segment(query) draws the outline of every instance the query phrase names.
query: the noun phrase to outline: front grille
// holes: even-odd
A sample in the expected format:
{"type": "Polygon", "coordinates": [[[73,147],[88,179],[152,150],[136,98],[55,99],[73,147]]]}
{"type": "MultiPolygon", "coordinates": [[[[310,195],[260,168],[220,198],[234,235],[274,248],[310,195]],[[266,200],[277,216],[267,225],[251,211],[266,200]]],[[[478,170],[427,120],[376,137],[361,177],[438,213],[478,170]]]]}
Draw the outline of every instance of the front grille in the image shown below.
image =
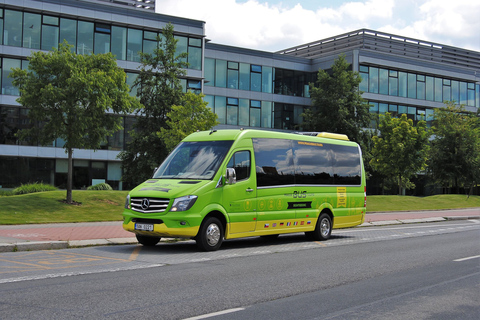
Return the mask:
{"type": "Polygon", "coordinates": [[[168,206],[170,200],[168,199],[156,198],[131,198],[131,206],[132,210],[139,212],[146,213],[157,213],[164,212],[168,206]]]}

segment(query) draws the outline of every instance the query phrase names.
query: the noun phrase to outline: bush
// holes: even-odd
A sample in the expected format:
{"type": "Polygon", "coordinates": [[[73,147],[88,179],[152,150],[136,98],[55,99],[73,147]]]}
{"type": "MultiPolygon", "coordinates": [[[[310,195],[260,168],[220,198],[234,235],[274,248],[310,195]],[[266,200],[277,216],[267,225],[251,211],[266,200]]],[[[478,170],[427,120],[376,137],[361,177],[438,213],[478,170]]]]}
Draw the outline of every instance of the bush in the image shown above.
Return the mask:
{"type": "Polygon", "coordinates": [[[9,196],[13,195],[13,194],[12,190],[1,190],[0,188],[0,197],[5,196],[9,196]]]}
{"type": "Polygon", "coordinates": [[[57,188],[51,185],[42,183],[35,183],[31,184],[28,184],[22,185],[19,187],[15,188],[12,192],[13,195],[17,195],[33,193],[38,192],[51,191],[55,191],[58,189],[57,188]]]}
{"type": "Polygon", "coordinates": [[[87,190],[113,190],[113,189],[109,184],[105,183],[101,183],[99,184],[98,184],[91,186],[88,187],[87,190]]]}

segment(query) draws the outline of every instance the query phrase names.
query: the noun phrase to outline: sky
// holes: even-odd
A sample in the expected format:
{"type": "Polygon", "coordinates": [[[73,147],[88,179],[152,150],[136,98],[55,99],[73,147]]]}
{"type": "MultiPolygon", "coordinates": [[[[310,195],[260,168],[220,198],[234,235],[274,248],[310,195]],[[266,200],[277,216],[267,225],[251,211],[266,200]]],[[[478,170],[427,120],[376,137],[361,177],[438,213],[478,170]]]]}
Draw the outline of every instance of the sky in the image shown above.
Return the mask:
{"type": "Polygon", "coordinates": [[[267,1],[255,0],[156,0],[156,12],[169,15],[205,21],[205,34],[214,43],[272,52],[319,40],[364,28],[380,31],[396,35],[445,45],[449,45],[471,50],[480,51],[480,0],[474,0],[271,0],[267,1]]]}

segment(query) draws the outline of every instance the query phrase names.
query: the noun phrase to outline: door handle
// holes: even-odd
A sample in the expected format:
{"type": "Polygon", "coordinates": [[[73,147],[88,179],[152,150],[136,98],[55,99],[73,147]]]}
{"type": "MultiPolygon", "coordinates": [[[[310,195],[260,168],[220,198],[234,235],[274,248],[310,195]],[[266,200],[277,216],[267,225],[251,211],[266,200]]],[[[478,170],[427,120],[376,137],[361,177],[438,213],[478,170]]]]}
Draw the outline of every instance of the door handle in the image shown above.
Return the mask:
{"type": "Polygon", "coordinates": [[[254,189],[248,188],[247,187],[246,192],[252,192],[253,190],[254,189]]]}

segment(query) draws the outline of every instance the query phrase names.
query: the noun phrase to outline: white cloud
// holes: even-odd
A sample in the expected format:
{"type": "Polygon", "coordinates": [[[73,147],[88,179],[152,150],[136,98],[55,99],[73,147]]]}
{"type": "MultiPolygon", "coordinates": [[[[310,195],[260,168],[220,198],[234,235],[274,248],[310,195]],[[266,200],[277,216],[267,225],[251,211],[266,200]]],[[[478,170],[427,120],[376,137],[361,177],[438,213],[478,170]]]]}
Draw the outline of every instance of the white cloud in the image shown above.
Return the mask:
{"type": "Polygon", "coordinates": [[[378,30],[408,37],[480,51],[480,20],[478,15],[480,11],[480,1],[464,0],[390,0],[344,1],[339,5],[330,1],[320,1],[316,10],[306,9],[299,3],[293,6],[284,6],[281,1],[272,0],[267,2],[255,0],[239,2],[232,0],[157,0],[156,10],[160,13],[206,21],[206,36],[216,43],[269,51],[275,51],[363,28],[378,30]]]}

